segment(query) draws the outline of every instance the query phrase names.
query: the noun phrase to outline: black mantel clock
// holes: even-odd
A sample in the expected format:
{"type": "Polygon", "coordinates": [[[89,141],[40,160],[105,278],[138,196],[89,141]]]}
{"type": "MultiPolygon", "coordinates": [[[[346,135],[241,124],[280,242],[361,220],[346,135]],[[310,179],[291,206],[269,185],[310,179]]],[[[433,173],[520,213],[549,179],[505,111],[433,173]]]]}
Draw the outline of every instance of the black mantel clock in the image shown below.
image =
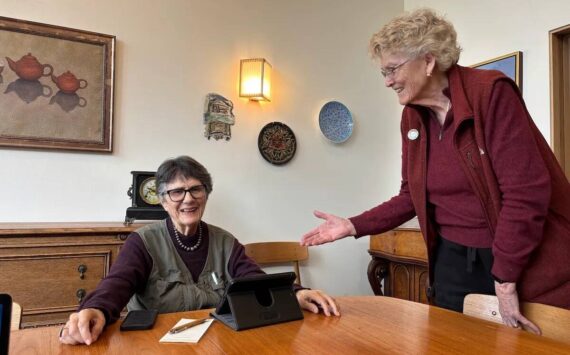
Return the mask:
{"type": "Polygon", "coordinates": [[[136,220],[159,220],[168,217],[167,213],[161,206],[156,184],[155,172],[143,171],[131,171],[133,178],[132,186],[128,189],[127,194],[132,199],[132,206],[127,208],[126,212],[125,223],[127,225],[132,223],[136,220]]]}

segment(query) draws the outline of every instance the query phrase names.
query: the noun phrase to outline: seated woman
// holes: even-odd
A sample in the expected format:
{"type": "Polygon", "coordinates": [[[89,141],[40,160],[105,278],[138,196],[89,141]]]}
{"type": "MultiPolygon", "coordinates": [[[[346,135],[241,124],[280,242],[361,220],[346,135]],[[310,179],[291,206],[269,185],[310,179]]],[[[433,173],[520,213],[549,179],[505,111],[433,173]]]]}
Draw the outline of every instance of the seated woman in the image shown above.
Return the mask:
{"type": "MultiPolygon", "coordinates": [[[[107,277],[103,279],[95,290],[87,296],[80,306],[78,312],[71,314],[66,324],[60,332],[60,342],[68,344],[90,344],[96,341],[106,325],[113,323],[119,318],[121,310],[127,305],[128,310],[147,309],[156,309],[161,313],[193,310],[217,306],[223,295],[225,283],[230,279],[264,273],[257,264],[245,254],[244,246],[227,231],[201,221],[209,195],[212,191],[212,180],[206,168],[195,160],[185,155],[162,163],[156,174],[156,184],[162,205],[170,217],[154,224],[147,225],[130,234],[107,277]],[[217,276],[215,281],[212,277],[213,272],[217,276]]],[[[296,295],[301,307],[315,313],[321,308],[326,316],[339,314],[339,308],[331,297],[318,290],[311,290],[296,286],[296,295]]]]}

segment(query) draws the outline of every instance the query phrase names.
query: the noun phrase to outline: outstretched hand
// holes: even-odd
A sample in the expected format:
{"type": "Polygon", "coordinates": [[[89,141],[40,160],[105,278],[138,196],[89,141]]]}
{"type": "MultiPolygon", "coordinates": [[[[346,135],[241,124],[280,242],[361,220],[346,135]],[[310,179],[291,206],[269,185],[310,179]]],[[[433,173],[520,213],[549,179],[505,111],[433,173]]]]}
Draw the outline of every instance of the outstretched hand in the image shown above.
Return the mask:
{"type": "Polygon", "coordinates": [[[504,323],[508,326],[518,328],[520,323],[524,329],[540,335],[541,333],[540,329],[533,323],[520,313],[520,309],[518,295],[516,288],[516,283],[511,283],[507,282],[501,284],[495,281],[495,289],[497,297],[499,301],[499,311],[504,323]]]}
{"type": "Polygon", "coordinates": [[[300,244],[307,246],[318,245],[328,243],[351,235],[355,235],[356,233],[354,225],[347,219],[319,211],[314,211],[314,215],[319,218],[326,220],[322,224],[303,235],[300,244]]]}

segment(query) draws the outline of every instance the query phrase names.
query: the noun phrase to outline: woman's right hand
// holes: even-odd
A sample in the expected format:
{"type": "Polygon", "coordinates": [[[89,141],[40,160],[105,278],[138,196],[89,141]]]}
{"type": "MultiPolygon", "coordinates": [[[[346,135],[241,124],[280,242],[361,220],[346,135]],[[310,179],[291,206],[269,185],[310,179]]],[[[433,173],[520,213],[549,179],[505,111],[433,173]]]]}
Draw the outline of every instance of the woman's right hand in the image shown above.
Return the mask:
{"type": "Polygon", "coordinates": [[[71,314],[68,321],[61,330],[59,339],[61,343],[73,345],[80,344],[85,344],[89,345],[96,341],[102,332],[106,322],[104,314],[101,310],[92,308],[87,308],[71,314]]]}
{"type": "Polygon", "coordinates": [[[307,246],[318,245],[328,243],[351,235],[355,235],[356,231],[354,225],[347,219],[319,211],[314,211],[314,215],[319,218],[325,220],[325,222],[303,235],[300,244],[307,246]]]}

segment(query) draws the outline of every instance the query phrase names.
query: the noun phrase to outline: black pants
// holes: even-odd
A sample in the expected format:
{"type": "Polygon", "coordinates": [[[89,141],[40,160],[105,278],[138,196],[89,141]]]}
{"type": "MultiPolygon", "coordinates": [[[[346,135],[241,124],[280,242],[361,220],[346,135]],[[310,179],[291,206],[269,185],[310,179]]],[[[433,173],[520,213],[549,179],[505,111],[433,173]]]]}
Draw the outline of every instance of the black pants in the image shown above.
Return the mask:
{"type": "Polygon", "coordinates": [[[463,304],[464,298],[468,293],[495,294],[494,285],[494,281],[490,272],[493,261],[492,253],[490,248],[474,248],[461,245],[439,237],[436,250],[436,254],[434,264],[434,274],[433,293],[434,301],[437,306],[459,312],[463,312],[463,304]]]}

